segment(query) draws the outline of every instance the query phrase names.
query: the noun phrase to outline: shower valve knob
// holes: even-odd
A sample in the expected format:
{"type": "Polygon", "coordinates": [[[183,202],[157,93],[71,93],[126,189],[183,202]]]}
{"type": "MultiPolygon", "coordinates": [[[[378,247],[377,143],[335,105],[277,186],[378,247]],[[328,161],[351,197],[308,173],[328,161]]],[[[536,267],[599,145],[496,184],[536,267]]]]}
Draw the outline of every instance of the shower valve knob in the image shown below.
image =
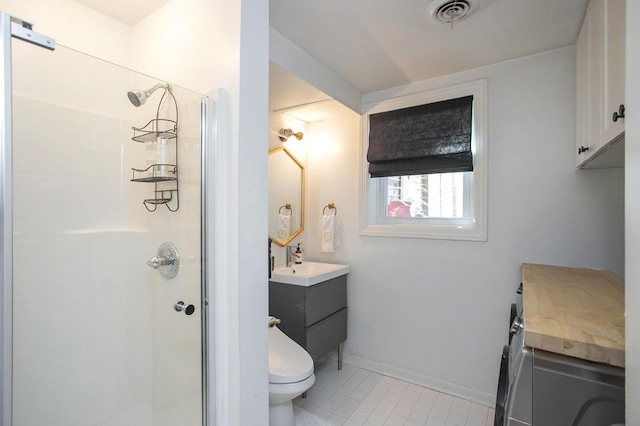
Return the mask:
{"type": "Polygon", "coordinates": [[[171,279],[177,275],[180,267],[179,256],[176,248],[171,242],[166,242],[161,244],[157,251],[156,256],[153,257],[146,262],[148,266],[159,271],[164,278],[171,279]]]}
{"type": "Polygon", "coordinates": [[[192,315],[195,311],[195,306],[192,304],[187,305],[182,301],[178,301],[174,306],[175,311],[180,312],[184,312],[187,316],[192,315]]]}
{"type": "Polygon", "coordinates": [[[155,269],[157,269],[161,266],[165,266],[174,264],[176,260],[176,259],[170,256],[155,256],[147,261],[147,265],[155,269]]]}

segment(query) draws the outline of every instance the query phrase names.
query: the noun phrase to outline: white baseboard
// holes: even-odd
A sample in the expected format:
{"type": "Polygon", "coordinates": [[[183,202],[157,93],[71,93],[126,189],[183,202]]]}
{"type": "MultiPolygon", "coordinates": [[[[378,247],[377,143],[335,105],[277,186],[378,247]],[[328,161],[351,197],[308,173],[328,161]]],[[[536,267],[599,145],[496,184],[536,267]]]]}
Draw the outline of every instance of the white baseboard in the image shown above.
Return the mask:
{"type": "MultiPolygon", "coordinates": [[[[451,395],[469,400],[493,408],[495,405],[495,394],[490,394],[439,379],[417,373],[390,365],[371,360],[343,352],[343,361],[349,364],[377,373],[405,381],[451,395]]],[[[337,358],[337,352],[333,351],[327,355],[335,361],[337,358]]]]}

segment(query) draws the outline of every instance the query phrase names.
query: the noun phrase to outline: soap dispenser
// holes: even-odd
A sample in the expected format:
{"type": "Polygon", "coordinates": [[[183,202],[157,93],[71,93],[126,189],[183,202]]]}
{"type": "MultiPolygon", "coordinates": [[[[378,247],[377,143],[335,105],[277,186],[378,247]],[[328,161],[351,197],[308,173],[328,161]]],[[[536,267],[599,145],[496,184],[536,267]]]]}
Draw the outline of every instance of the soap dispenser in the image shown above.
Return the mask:
{"type": "Polygon", "coordinates": [[[295,261],[294,259],[295,264],[301,264],[303,260],[303,254],[300,245],[300,243],[298,243],[297,248],[295,252],[295,257],[294,255],[295,261]]]}

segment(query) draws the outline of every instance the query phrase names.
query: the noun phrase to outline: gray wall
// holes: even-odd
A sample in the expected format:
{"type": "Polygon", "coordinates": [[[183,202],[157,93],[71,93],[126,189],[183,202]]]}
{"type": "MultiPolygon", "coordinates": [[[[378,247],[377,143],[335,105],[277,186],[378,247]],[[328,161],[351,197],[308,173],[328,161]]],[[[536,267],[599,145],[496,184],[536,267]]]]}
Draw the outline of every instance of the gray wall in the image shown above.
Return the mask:
{"type": "Polygon", "coordinates": [[[369,237],[358,236],[358,182],[360,158],[360,117],[311,124],[308,132],[325,132],[331,134],[333,147],[314,154],[314,147],[309,147],[307,253],[309,259],[351,264],[349,280],[349,336],[345,348],[346,360],[477,400],[493,403],[501,350],[506,341],[509,308],[520,280],[520,265],[524,262],[610,269],[622,277],[624,269],[623,174],[622,169],[577,171],[574,167],[575,133],[575,48],[569,47],[411,85],[364,95],[363,105],[392,97],[484,78],[488,79],[488,242],[471,242],[369,237]],[[333,254],[320,253],[319,226],[323,204],[335,202],[344,226],[344,247],[333,254]]]}

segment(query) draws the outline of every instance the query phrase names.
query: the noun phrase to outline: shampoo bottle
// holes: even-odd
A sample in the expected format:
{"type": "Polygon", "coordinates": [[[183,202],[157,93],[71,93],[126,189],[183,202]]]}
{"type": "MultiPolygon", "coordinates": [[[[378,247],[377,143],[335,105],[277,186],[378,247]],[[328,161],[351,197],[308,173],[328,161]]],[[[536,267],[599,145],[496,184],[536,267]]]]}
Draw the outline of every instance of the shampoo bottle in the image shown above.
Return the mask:
{"type": "Polygon", "coordinates": [[[153,177],[156,175],[154,170],[156,166],[155,165],[157,162],[157,148],[158,146],[157,141],[145,142],[145,159],[147,171],[149,177],[153,177]]]}
{"type": "Polygon", "coordinates": [[[167,166],[163,166],[168,163],[168,142],[167,138],[159,137],[158,140],[158,148],[159,152],[158,159],[158,163],[163,165],[159,167],[159,176],[167,176],[167,166]]]}

